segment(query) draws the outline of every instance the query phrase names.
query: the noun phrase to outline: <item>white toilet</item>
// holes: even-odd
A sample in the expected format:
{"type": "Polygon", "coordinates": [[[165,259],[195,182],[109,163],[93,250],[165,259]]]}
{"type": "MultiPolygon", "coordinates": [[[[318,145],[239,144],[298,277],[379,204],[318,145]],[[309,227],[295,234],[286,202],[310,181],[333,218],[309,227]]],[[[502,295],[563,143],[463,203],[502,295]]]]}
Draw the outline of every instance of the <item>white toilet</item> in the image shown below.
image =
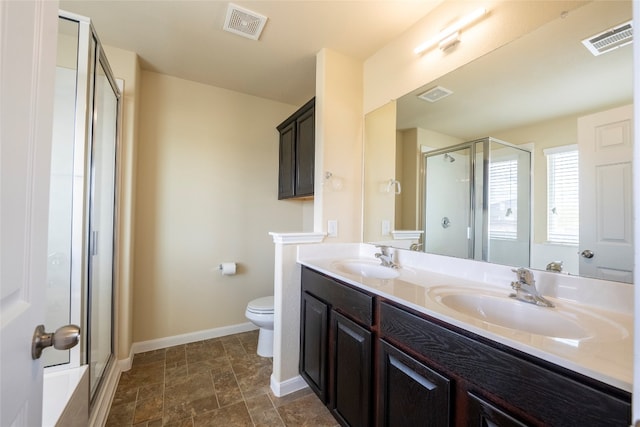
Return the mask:
{"type": "Polygon", "coordinates": [[[246,318],[260,328],[257,349],[257,355],[264,357],[273,357],[273,339],[274,317],[274,296],[268,296],[253,300],[248,303],[245,314],[246,318]]]}

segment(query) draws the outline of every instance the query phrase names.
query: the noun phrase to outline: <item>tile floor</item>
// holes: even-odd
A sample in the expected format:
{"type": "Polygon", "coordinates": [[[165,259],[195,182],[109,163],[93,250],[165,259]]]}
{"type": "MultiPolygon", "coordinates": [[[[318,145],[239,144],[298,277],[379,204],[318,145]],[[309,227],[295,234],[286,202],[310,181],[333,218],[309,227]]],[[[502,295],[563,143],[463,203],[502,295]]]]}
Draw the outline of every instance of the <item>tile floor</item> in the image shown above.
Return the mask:
{"type": "Polygon", "coordinates": [[[174,426],[186,427],[215,426],[339,426],[336,421],[312,391],[308,388],[280,398],[274,396],[269,387],[272,364],[271,358],[262,358],[256,354],[257,331],[243,333],[134,355],[133,367],[121,375],[107,421],[107,427],[141,426],[174,426]]]}

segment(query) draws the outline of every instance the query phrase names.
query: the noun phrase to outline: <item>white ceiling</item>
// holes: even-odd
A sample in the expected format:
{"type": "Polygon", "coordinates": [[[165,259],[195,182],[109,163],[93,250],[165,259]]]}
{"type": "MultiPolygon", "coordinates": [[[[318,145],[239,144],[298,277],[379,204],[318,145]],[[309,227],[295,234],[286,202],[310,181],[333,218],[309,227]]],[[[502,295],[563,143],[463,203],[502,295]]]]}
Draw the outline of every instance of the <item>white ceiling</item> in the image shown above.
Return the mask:
{"type": "Polygon", "coordinates": [[[251,1],[233,1],[234,4],[269,17],[259,42],[221,30],[229,2],[206,0],[189,1],[185,0],[60,0],[61,9],[91,18],[102,43],[138,53],[144,69],[295,105],[300,105],[315,95],[315,55],[321,48],[328,48],[363,61],[400,34],[425,15],[443,0],[383,0],[331,1],[327,0],[251,1]]]}

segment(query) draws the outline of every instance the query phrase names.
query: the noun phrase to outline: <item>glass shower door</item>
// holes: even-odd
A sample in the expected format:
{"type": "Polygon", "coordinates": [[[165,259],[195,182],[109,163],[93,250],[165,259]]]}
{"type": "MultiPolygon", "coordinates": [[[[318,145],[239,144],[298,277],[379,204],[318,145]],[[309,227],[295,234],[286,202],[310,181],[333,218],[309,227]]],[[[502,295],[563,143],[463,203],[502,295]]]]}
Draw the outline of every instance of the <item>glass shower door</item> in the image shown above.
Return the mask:
{"type": "Polygon", "coordinates": [[[493,140],[489,138],[477,144],[478,156],[483,158],[483,167],[476,169],[477,194],[482,195],[482,215],[476,223],[476,242],[481,242],[482,249],[476,252],[476,258],[495,263],[517,266],[529,266],[530,237],[531,185],[530,177],[531,163],[531,152],[493,140]]]}
{"type": "Polygon", "coordinates": [[[117,91],[114,82],[108,76],[103,63],[103,56],[99,50],[94,85],[94,110],[92,132],[91,188],[89,222],[89,254],[88,319],[89,330],[88,339],[88,362],[90,366],[90,377],[91,397],[95,393],[113,353],[113,315],[114,248],[115,185],[118,103],[117,91]]]}
{"type": "MultiPolygon", "coordinates": [[[[58,29],[58,45],[55,84],[54,109],[51,161],[49,224],[48,233],[48,253],[46,298],[47,304],[45,325],[52,330],[71,323],[79,324],[79,316],[73,316],[72,305],[78,306],[80,301],[73,298],[74,291],[80,288],[79,283],[73,283],[72,265],[82,258],[72,244],[73,221],[74,209],[78,208],[74,188],[77,196],[78,186],[77,177],[74,173],[74,159],[82,155],[82,149],[74,144],[76,137],[76,83],[78,72],[78,23],[60,18],[58,29]]],[[[67,364],[71,362],[71,352],[77,353],[80,348],[72,350],[47,351],[42,353],[44,367],[67,364]]],[[[82,184],[80,177],[80,189],[82,184]]]]}
{"type": "Polygon", "coordinates": [[[442,153],[425,153],[425,190],[424,194],[425,218],[424,250],[429,253],[465,258],[471,257],[473,248],[469,230],[472,216],[471,205],[472,188],[470,184],[471,170],[471,148],[469,146],[442,153]]]}

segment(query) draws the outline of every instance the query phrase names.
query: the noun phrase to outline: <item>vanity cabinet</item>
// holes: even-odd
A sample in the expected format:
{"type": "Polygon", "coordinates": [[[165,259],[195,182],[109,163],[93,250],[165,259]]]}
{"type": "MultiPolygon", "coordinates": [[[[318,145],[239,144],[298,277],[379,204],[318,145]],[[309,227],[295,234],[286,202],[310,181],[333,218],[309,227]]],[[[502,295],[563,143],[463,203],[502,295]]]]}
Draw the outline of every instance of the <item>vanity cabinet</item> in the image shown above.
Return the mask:
{"type": "Polygon", "coordinates": [[[631,423],[630,394],[536,358],[454,327],[386,301],[379,301],[379,335],[381,339],[413,356],[417,361],[447,377],[455,384],[452,394],[453,420],[449,425],[510,426],[625,426],[631,423]]]}
{"type": "Polygon", "coordinates": [[[313,197],[314,191],[315,134],[315,97],[307,103],[277,127],[280,135],[279,148],[279,170],[278,199],[303,198],[313,197]]]}
{"type": "Polygon", "coordinates": [[[372,422],[372,374],[373,336],[371,330],[373,315],[373,296],[311,270],[303,267],[302,272],[300,373],[313,390],[328,407],[332,413],[344,426],[369,426],[372,422]]]}
{"type": "Polygon", "coordinates": [[[534,426],[627,426],[631,424],[631,397],[629,393],[457,327],[379,296],[373,295],[302,266],[301,331],[300,373],[343,426],[456,426],[511,427],[534,426]]]}

